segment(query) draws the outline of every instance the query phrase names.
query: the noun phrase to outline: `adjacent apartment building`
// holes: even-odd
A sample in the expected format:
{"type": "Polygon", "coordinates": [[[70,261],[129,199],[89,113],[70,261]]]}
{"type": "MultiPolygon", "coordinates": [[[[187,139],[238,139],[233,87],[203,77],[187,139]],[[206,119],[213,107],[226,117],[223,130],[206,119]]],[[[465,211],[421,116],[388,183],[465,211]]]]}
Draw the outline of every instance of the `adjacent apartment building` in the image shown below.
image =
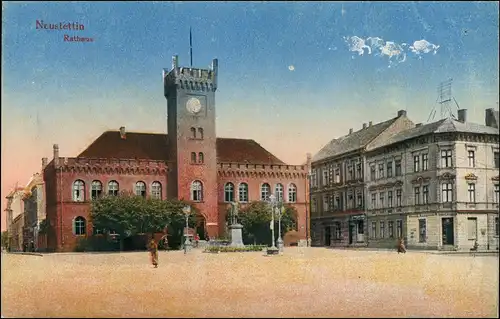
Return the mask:
{"type": "MultiPolygon", "coordinates": [[[[43,175],[39,173],[35,173],[30,180],[24,189],[24,197],[23,195],[24,206],[23,245],[31,249],[37,250],[41,247],[45,247],[45,238],[41,238],[39,235],[40,226],[45,217],[45,203],[44,186],[43,175]]],[[[47,164],[47,158],[42,158],[42,170],[47,164]]]]}
{"type": "Polygon", "coordinates": [[[409,248],[451,250],[469,250],[477,240],[480,250],[498,250],[499,240],[499,168],[500,164],[499,149],[498,111],[487,109],[485,116],[485,125],[467,122],[467,110],[458,110],[458,120],[449,118],[425,125],[419,125],[384,139],[380,139],[369,144],[366,149],[366,164],[364,168],[367,173],[366,179],[367,199],[368,245],[375,247],[394,247],[397,239],[403,236],[409,248]]]}
{"type": "Polygon", "coordinates": [[[18,251],[22,250],[23,239],[24,215],[23,213],[24,209],[23,203],[24,189],[20,187],[15,187],[6,197],[7,201],[6,214],[6,223],[9,236],[9,244],[10,250],[14,251],[18,251]]]}
{"type": "Polygon", "coordinates": [[[373,144],[379,144],[396,134],[415,126],[415,124],[407,118],[405,110],[398,111],[397,116],[387,121],[373,125],[372,122],[363,125],[362,129],[355,132],[351,128],[348,135],[332,140],[312,158],[310,187],[311,197],[311,242],[313,246],[328,246],[367,245],[367,228],[365,207],[366,203],[366,151],[373,144]]]}

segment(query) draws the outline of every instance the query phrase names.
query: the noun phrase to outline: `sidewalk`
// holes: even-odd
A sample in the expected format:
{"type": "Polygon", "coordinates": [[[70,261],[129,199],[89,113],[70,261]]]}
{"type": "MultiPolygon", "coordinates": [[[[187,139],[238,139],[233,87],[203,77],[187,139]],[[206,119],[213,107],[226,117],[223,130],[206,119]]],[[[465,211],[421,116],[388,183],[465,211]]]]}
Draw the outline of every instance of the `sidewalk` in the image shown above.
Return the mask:
{"type": "MultiPolygon", "coordinates": [[[[343,250],[366,251],[380,251],[397,252],[395,248],[387,248],[365,247],[323,247],[325,248],[335,250],[343,250]]],[[[418,253],[437,254],[459,254],[468,255],[472,253],[469,251],[457,251],[435,250],[427,250],[407,249],[407,253],[411,253],[414,252],[418,253]]],[[[497,254],[500,252],[497,250],[479,250],[474,254],[478,254],[482,255],[486,254],[491,255],[497,254]]],[[[320,248],[322,247],[317,247],[320,248]]]]}

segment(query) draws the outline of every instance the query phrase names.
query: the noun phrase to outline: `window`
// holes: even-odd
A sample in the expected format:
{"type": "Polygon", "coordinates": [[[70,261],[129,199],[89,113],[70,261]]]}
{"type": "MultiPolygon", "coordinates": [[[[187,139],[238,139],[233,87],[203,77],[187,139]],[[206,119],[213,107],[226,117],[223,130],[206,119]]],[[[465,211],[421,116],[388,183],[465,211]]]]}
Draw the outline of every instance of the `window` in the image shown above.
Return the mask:
{"type": "Polygon", "coordinates": [[[195,139],[196,137],[196,129],[193,127],[190,128],[191,132],[191,138],[195,139]]]}
{"type": "Polygon", "coordinates": [[[495,235],[498,236],[499,236],[499,217],[495,217],[495,235]]]}
{"type": "Polygon", "coordinates": [[[356,178],[361,179],[363,178],[362,173],[362,167],[361,163],[357,163],[356,166],[356,178]]]}
{"type": "Polygon", "coordinates": [[[291,203],[295,203],[297,200],[297,189],[296,185],[292,183],[292,184],[289,185],[288,190],[288,202],[291,203]]]}
{"type": "Polygon", "coordinates": [[[397,160],[395,160],[395,176],[400,176],[402,175],[401,164],[401,160],[399,159],[397,160]]]}
{"type": "Polygon", "coordinates": [[[380,225],[379,229],[380,233],[380,238],[385,238],[385,221],[380,221],[380,225]]]}
{"type": "Polygon", "coordinates": [[[420,167],[420,156],[418,155],[414,155],[414,172],[418,172],[420,167]]]}
{"type": "Polygon", "coordinates": [[[496,151],[495,153],[494,151],[494,167],[498,169],[499,167],[500,169],[500,152],[496,151]]]}
{"type": "Polygon", "coordinates": [[[371,205],[372,209],[375,209],[377,207],[376,204],[376,193],[372,193],[371,196],[371,205]]]}
{"type": "Polygon", "coordinates": [[[424,204],[428,204],[429,202],[429,187],[428,185],[424,185],[423,187],[422,185],[423,194],[422,203],[424,204]]]}
{"type": "Polygon", "coordinates": [[[353,208],[354,206],[354,198],[352,193],[349,193],[348,196],[348,208],[353,208]]]}
{"type": "Polygon", "coordinates": [[[376,169],[375,165],[371,165],[370,168],[370,179],[373,180],[371,181],[376,180],[376,169]]]}
{"type": "Polygon", "coordinates": [[[101,182],[96,180],[97,181],[92,181],[91,188],[91,199],[94,200],[98,199],[102,194],[102,184],[101,182]]]}
{"type": "Polygon", "coordinates": [[[84,201],[85,199],[85,195],[84,197],[85,191],[85,183],[81,180],[76,180],[73,184],[73,201],[80,202],[84,201]]]}
{"type": "Polygon", "coordinates": [[[138,197],[139,196],[145,197],[146,195],[146,186],[144,182],[137,182],[135,186],[135,193],[138,197]]]}
{"type": "Polygon", "coordinates": [[[317,172],[315,168],[312,172],[311,182],[312,186],[313,187],[317,187],[317,172]]]}
{"type": "Polygon", "coordinates": [[[426,231],[426,219],[419,219],[419,242],[421,243],[425,243],[427,238],[426,231]]]}
{"type": "Polygon", "coordinates": [[[73,232],[76,235],[85,235],[86,233],[86,221],[84,217],[79,216],[74,219],[73,232]]]}
{"type": "Polygon", "coordinates": [[[428,154],[422,154],[422,171],[427,171],[428,169],[428,154]]]}
{"type": "Polygon", "coordinates": [[[348,167],[348,180],[352,180],[353,178],[353,168],[352,164],[349,164],[348,167]]]}
{"type": "Polygon", "coordinates": [[[499,184],[495,184],[494,187],[494,202],[498,204],[500,200],[500,186],[499,184]]]}
{"type": "Polygon", "coordinates": [[[450,150],[442,150],[441,153],[441,167],[443,168],[452,167],[452,151],[450,150]]]}
{"type": "Polygon", "coordinates": [[[339,222],[335,222],[334,225],[334,239],[339,240],[341,239],[341,231],[342,231],[341,227],[341,223],[339,222]]]}
{"type": "Polygon", "coordinates": [[[387,164],[387,177],[389,178],[393,176],[393,163],[392,161],[388,161],[387,164]]]}
{"type": "Polygon", "coordinates": [[[191,152],[191,162],[192,164],[197,162],[196,154],[195,152],[191,152]]]}
{"type": "Polygon", "coordinates": [[[371,227],[372,228],[371,231],[371,236],[374,240],[376,237],[376,223],[377,222],[373,221],[371,227]]]}
{"type": "Polygon", "coordinates": [[[403,190],[399,189],[397,190],[396,191],[396,206],[398,207],[402,207],[402,191],[403,190]]]}
{"type": "Polygon", "coordinates": [[[382,163],[380,164],[379,165],[379,173],[378,178],[384,178],[384,164],[382,163]]]}
{"type": "Polygon", "coordinates": [[[389,238],[393,238],[394,237],[393,224],[395,222],[391,221],[388,221],[388,230],[389,238]]]}
{"type": "Polygon", "coordinates": [[[119,186],[118,182],[117,182],[113,180],[108,183],[108,195],[113,196],[117,196],[119,191],[119,186]]]}
{"type": "Polygon", "coordinates": [[[475,167],[475,151],[473,150],[468,150],[468,161],[469,167],[475,167]]]}
{"type": "Polygon", "coordinates": [[[357,198],[356,203],[358,208],[362,208],[363,206],[363,200],[362,193],[360,192],[357,193],[357,198]]]}
{"type": "Polygon", "coordinates": [[[334,196],[332,193],[329,197],[328,195],[329,200],[329,204],[328,205],[330,209],[330,210],[334,209],[334,196]]]}
{"type": "Polygon", "coordinates": [[[193,181],[191,185],[191,200],[197,202],[201,202],[203,199],[203,186],[201,182],[202,181],[195,180],[197,181],[193,181]]]}
{"type": "Polygon", "coordinates": [[[385,201],[385,193],[383,192],[381,192],[379,196],[380,204],[380,208],[384,208],[385,206],[384,199],[385,201]]]}
{"type": "Polygon", "coordinates": [[[470,240],[474,240],[477,239],[477,218],[473,217],[469,217],[467,220],[468,235],[468,239],[470,240]]]}
{"type": "Polygon", "coordinates": [[[327,168],[323,168],[322,173],[322,186],[328,186],[328,172],[327,168]]]}
{"type": "Polygon", "coordinates": [[[224,187],[224,193],[225,193],[224,197],[224,201],[227,202],[233,202],[234,200],[234,186],[233,184],[229,182],[230,183],[226,183],[224,187]]]}
{"type": "Polygon", "coordinates": [[[261,187],[261,201],[267,201],[269,200],[270,192],[270,185],[268,183],[264,183],[261,187]]]}
{"type": "Polygon", "coordinates": [[[341,209],[341,200],[339,195],[338,194],[335,198],[335,208],[339,210],[341,209]]]}
{"type": "Polygon", "coordinates": [[[244,183],[241,183],[240,182],[238,191],[239,195],[239,202],[248,202],[248,184],[244,183]]]}
{"type": "Polygon", "coordinates": [[[397,238],[401,238],[403,237],[402,234],[402,220],[397,220],[396,222],[396,226],[397,238]]]}
{"type": "Polygon", "coordinates": [[[473,183],[469,183],[468,186],[468,195],[469,203],[474,203],[476,202],[475,189],[475,184],[473,183]]]}
{"type": "Polygon", "coordinates": [[[414,204],[416,205],[420,205],[420,187],[414,187],[414,204]]]}
{"type": "Polygon", "coordinates": [[[199,152],[198,157],[198,163],[203,164],[204,162],[204,154],[201,152],[199,152]]]}
{"type": "Polygon", "coordinates": [[[311,212],[317,212],[317,202],[316,198],[312,198],[311,208],[311,212]]]}
{"type": "Polygon", "coordinates": [[[452,202],[453,199],[452,194],[452,184],[450,183],[443,183],[442,186],[442,197],[441,201],[444,202],[452,202]]]}
{"type": "Polygon", "coordinates": [[[340,170],[341,169],[337,168],[335,170],[335,183],[340,183],[340,170]]]}
{"type": "Polygon", "coordinates": [[[162,186],[160,182],[156,181],[152,183],[151,188],[151,196],[152,198],[161,200],[162,198],[162,186]]]}
{"type": "Polygon", "coordinates": [[[198,128],[198,130],[199,138],[202,139],[204,138],[204,132],[203,128],[198,128]]]}
{"type": "Polygon", "coordinates": [[[393,206],[393,191],[388,191],[388,196],[387,194],[388,200],[388,207],[392,208],[393,206]]]}
{"type": "Polygon", "coordinates": [[[275,192],[276,200],[279,202],[283,202],[283,197],[284,189],[282,184],[278,183],[275,187],[275,192]]]}
{"type": "Polygon", "coordinates": [[[323,211],[325,212],[329,211],[329,200],[328,195],[323,195],[323,211]]]}

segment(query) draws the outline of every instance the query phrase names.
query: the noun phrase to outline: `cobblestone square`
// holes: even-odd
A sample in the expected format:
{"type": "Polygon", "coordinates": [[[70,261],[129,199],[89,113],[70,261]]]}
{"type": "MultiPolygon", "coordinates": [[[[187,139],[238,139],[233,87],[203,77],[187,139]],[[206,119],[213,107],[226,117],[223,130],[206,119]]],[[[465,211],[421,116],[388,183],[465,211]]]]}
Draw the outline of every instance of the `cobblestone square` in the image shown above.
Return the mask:
{"type": "Polygon", "coordinates": [[[160,252],[158,269],[150,265],[147,252],[97,254],[48,254],[43,257],[2,253],[2,316],[7,317],[262,317],[494,317],[498,315],[498,256],[441,255],[410,251],[406,254],[398,254],[393,251],[369,251],[335,250],[320,248],[288,248],[282,256],[266,257],[261,252],[210,254],[193,251],[186,255],[179,251],[160,252]]]}

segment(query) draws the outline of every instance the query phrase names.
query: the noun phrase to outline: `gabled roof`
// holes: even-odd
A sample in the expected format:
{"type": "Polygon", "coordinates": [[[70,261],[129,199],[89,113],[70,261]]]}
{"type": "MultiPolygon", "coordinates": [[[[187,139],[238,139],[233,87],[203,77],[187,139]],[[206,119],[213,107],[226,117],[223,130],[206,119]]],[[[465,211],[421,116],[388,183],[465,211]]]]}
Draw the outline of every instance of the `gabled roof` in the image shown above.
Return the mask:
{"type": "Polygon", "coordinates": [[[384,131],[398,119],[398,117],[396,117],[387,121],[376,124],[342,137],[332,140],[317,153],[312,159],[313,162],[319,161],[330,157],[337,156],[353,151],[363,148],[369,144],[370,142],[384,131]]]}
{"type": "MultiPolygon", "coordinates": [[[[167,161],[170,151],[167,134],[127,132],[125,139],[122,139],[119,131],[106,131],[87,147],[78,157],[93,158],[110,158],[139,159],[160,160],[167,161]]],[[[265,149],[259,144],[253,140],[249,139],[221,138],[216,139],[217,162],[264,164],[287,165],[265,149]]]]}
{"type": "MultiPolygon", "coordinates": [[[[497,135],[499,134],[498,129],[475,123],[467,122],[463,123],[451,118],[447,118],[428,124],[415,127],[396,134],[387,139],[382,145],[377,145],[378,148],[386,146],[421,136],[433,133],[437,133],[458,132],[476,134],[486,134],[497,135]]],[[[374,148],[369,150],[376,149],[374,148]]]]}

